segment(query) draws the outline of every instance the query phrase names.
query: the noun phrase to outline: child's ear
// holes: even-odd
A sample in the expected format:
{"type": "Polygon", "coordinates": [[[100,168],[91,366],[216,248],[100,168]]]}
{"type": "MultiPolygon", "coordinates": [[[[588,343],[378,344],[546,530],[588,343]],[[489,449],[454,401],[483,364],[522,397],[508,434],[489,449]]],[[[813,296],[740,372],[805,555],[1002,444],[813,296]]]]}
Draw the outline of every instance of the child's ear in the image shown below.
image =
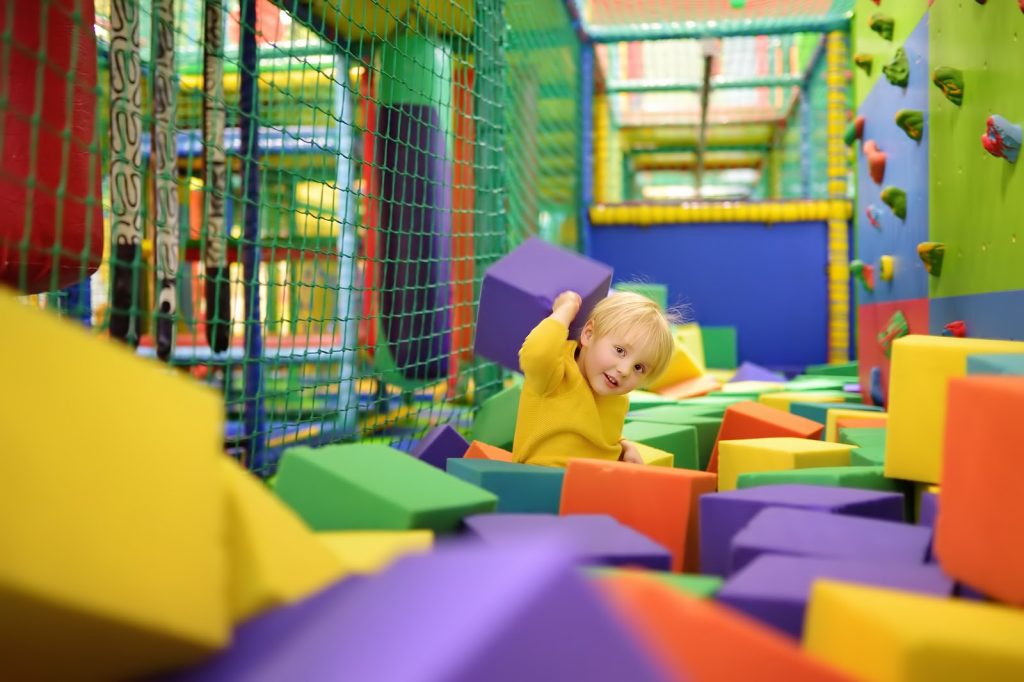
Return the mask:
{"type": "Polygon", "coordinates": [[[580,339],[580,346],[586,347],[592,341],[593,337],[594,329],[593,321],[591,320],[586,323],[581,332],[580,339]]]}

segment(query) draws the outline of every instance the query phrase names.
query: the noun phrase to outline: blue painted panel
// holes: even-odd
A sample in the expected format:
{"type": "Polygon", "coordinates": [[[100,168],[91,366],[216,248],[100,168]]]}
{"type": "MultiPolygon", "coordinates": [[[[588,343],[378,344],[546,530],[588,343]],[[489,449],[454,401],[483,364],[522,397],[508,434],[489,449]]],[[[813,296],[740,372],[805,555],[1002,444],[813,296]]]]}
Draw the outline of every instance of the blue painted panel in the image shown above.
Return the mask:
{"type": "Polygon", "coordinates": [[[736,326],[739,358],[781,371],[801,371],[805,365],[827,361],[827,228],[821,221],[769,225],[744,223],[647,226],[594,226],[591,235],[591,256],[613,267],[615,282],[645,280],[668,285],[669,306],[688,305],[688,315],[703,325],[736,326]]]}
{"type": "MultiPolygon", "coordinates": [[[[859,301],[864,304],[928,297],[928,275],[916,252],[917,243],[928,240],[929,209],[928,136],[928,90],[931,86],[928,55],[929,43],[928,18],[926,14],[903,46],[911,68],[907,89],[891,85],[884,76],[878,80],[857,112],[865,117],[863,141],[874,140],[880,149],[888,155],[883,184],[876,184],[869,175],[866,155],[858,149],[857,234],[857,258],[876,268],[876,290],[870,293],[858,286],[859,301]],[[895,122],[895,114],[901,109],[916,109],[924,112],[925,128],[921,141],[911,140],[895,122]],[[881,189],[894,185],[907,193],[907,213],[905,221],[900,220],[881,200],[881,189]],[[895,263],[893,280],[885,283],[878,277],[880,255],[893,255],[895,263]],[[880,228],[872,227],[866,215],[867,206],[874,206],[880,213],[880,228]]],[[[884,65],[876,63],[873,68],[880,69],[884,65]]]]}
{"type": "Polygon", "coordinates": [[[940,335],[945,324],[959,319],[967,324],[967,333],[969,337],[1015,340],[1024,340],[1024,327],[1021,323],[1024,318],[1024,290],[998,292],[933,299],[929,300],[929,333],[940,335]]]}

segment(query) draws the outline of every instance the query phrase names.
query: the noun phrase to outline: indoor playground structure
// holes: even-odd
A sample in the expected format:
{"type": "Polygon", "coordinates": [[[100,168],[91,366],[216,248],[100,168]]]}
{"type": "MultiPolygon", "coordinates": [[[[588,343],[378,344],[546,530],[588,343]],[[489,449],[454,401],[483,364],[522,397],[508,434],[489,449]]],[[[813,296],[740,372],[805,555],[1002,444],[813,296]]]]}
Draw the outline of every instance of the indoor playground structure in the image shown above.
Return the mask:
{"type": "Polygon", "coordinates": [[[1023,0],[0,0],[0,197],[0,349],[3,483],[0,514],[0,679],[491,681],[873,680],[915,682],[1024,679],[1024,226],[1023,0]],[[522,464],[513,453],[523,379],[519,347],[566,289],[582,296],[571,340],[599,300],[629,290],[673,313],[674,350],[666,372],[632,393],[620,438],[634,442],[644,464],[567,455],[565,468],[522,464]]]}

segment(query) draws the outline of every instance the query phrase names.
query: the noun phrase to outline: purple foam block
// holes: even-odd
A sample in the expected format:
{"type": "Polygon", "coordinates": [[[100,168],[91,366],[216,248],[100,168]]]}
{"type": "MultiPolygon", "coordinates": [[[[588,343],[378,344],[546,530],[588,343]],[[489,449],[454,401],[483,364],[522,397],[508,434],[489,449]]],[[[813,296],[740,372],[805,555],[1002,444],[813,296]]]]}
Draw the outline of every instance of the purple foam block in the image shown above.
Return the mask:
{"type": "Polygon", "coordinates": [[[425,555],[403,558],[381,573],[365,580],[349,593],[310,616],[301,629],[301,636],[284,637],[279,644],[270,642],[255,678],[234,676],[221,679],[300,680],[350,680],[448,682],[581,679],[588,680],[668,680],[668,676],[635,641],[635,637],[573,563],[571,555],[550,542],[538,541],[500,549],[477,542],[448,544],[425,555]]]}
{"type": "Polygon", "coordinates": [[[812,485],[784,484],[728,491],[700,497],[700,556],[702,573],[723,576],[728,575],[730,544],[733,538],[754,516],[767,507],[782,507],[804,509],[895,521],[903,521],[904,500],[902,494],[869,490],[812,485]]]}
{"type": "Polygon", "coordinates": [[[606,265],[533,237],[492,265],[485,273],[481,290],[474,349],[476,354],[496,362],[513,371],[520,371],[518,353],[525,338],[536,325],[551,313],[551,307],[556,296],[566,290],[575,290],[583,299],[583,304],[570,331],[570,339],[577,337],[592,308],[608,294],[613,271],[606,265]]]}
{"type": "Polygon", "coordinates": [[[932,533],[930,529],[908,524],[798,509],[769,508],[760,512],[733,539],[731,547],[731,573],[735,573],[762,554],[776,554],[852,560],[857,561],[914,564],[924,564],[932,533]]]}
{"type": "Polygon", "coordinates": [[[992,600],[988,596],[981,592],[976,590],[969,586],[959,581],[955,586],[955,595],[960,598],[966,600],[987,602],[992,600]]]}
{"type": "Polygon", "coordinates": [[[830,579],[920,593],[948,598],[953,590],[953,581],[936,566],[878,562],[873,564],[868,562],[771,555],[762,555],[727,580],[717,595],[716,599],[798,639],[802,636],[804,616],[813,583],[818,579],[830,579]]]}
{"type": "Polygon", "coordinates": [[[934,529],[938,511],[938,497],[935,493],[927,492],[921,492],[918,519],[918,525],[924,526],[934,529]]]}
{"type": "Polygon", "coordinates": [[[671,555],[668,550],[636,531],[620,523],[608,515],[588,514],[562,516],[541,514],[482,514],[466,518],[464,522],[469,530],[487,543],[499,546],[514,542],[521,542],[524,538],[548,536],[576,553],[580,562],[592,565],[621,566],[640,566],[655,570],[669,571],[671,567],[671,555]]]}
{"type": "Polygon", "coordinates": [[[462,457],[469,448],[469,444],[462,435],[451,426],[446,424],[432,429],[413,449],[410,454],[415,457],[445,471],[447,459],[462,457]]]}
{"type": "Polygon", "coordinates": [[[743,381],[758,381],[783,383],[787,380],[783,374],[769,370],[754,363],[746,361],[742,363],[728,383],[733,383],[743,381]]]}

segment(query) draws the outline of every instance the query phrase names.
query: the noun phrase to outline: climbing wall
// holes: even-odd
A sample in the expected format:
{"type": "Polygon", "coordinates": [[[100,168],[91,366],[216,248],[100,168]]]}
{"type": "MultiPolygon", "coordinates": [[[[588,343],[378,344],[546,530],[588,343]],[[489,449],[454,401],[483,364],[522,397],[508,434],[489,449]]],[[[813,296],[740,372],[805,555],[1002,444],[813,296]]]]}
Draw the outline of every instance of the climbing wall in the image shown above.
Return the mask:
{"type": "Polygon", "coordinates": [[[1005,133],[1024,119],[1024,74],[1018,67],[1024,60],[1024,13],[1016,0],[937,2],[925,14],[910,11],[924,3],[901,0],[860,1],[855,23],[860,136],[853,142],[857,153],[856,259],[851,265],[858,289],[858,354],[865,397],[884,402],[888,375],[888,349],[892,341],[905,333],[964,334],[977,337],[1024,339],[1024,253],[1017,235],[1024,239],[1024,178],[1016,164],[987,152],[982,140],[990,116],[997,113],[1008,121],[999,128],[1005,133]],[[929,261],[919,253],[928,244],[943,257],[929,261]]]}

